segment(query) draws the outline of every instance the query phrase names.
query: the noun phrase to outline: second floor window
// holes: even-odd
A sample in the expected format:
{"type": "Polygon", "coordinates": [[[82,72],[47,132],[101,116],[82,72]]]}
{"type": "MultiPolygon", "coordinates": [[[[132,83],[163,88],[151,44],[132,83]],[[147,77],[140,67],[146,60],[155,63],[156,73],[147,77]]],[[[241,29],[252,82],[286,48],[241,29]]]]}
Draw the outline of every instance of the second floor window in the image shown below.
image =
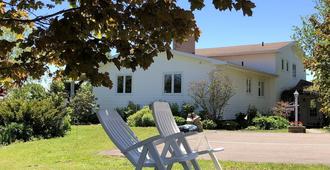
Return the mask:
{"type": "Polygon", "coordinates": [[[264,82],[263,81],[259,81],[258,84],[258,96],[264,96],[264,82]]]}
{"type": "Polygon", "coordinates": [[[118,76],[117,79],[117,93],[132,93],[132,76],[118,76]]]}
{"type": "Polygon", "coordinates": [[[295,77],[297,76],[296,73],[297,75],[296,70],[296,65],[294,63],[292,66],[292,76],[295,77]]]}
{"type": "Polygon", "coordinates": [[[281,63],[281,67],[283,71],[284,69],[284,60],[282,58],[281,63]]]}
{"type": "Polygon", "coordinates": [[[289,71],[289,62],[287,60],[286,65],[286,71],[289,71]]]}
{"type": "Polygon", "coordinates": [[[249,79],[246,79],[246,92],[250,94],[251,92],[251,79],[247,78],[249,79]]]}
{"type": "Polygon", "coordinates": [[[164,77],[164,93],[181,93],[182,83],[182,75],[180,74],[165,74],[164,77]]]}

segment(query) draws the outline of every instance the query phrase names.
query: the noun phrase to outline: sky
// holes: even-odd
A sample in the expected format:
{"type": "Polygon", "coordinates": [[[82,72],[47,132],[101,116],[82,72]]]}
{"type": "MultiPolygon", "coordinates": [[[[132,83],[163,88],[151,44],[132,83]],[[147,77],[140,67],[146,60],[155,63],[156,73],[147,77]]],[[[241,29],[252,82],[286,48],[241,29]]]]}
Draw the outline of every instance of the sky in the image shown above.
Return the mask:
{"type": "MultiPolygon", "coordinates": [[[[256,5],[253,11],[253,17],[243,16],[242,11],[230,11],[220,12],[214,8],[211,0],[205,0],[206,6],[200,11],[195,12],[195,16],[198,26],[201,30],[202,33],[199,40],[196,45],[197,48],[204,48],[225,46],[249,44],[254,44],[263,42],[267,43],[269,42],[290,41],[293,33],[293,27],[301,25],[301,18],[316,12],[314,8],[315,4],[314,0],[252,0],[256,5]]],[[[189,4],[187,0],[178,0],[179,5],[189,9],[189,4]]]]}
{"type": "MultiPolygon", "coordinates": [[[[223,11],[221,12],[215,9],[211,0],[204,0],[206,6],[200,11],[196,11],[194,12],[198,27],[201,29],[201,35],[198,42],[196,44],[196,48],[206,48],[226,46],[250,44],[255,44],[263,42],[268,43],[273,42],[288,41],[292,40],[291,37],[294,32],[292,27],[296,26],[302,25],[301,18],[312,14],[316,12],[314,8],[315,4],[315,0],[251,0],[256,4],[256,8],[253,9],[253,17],[243,16],[242,11],[223,11]]],[[[50,10],[39,11],[39,14],[48,14],[68,7],[67,3],[50,10]]],[[[178,4],[182,7],[187,8],[191,7],[188,0],[177,0],[178,4]]],[[[307,71],[307,80],[312,80],[312,76],[307,71]]]]}

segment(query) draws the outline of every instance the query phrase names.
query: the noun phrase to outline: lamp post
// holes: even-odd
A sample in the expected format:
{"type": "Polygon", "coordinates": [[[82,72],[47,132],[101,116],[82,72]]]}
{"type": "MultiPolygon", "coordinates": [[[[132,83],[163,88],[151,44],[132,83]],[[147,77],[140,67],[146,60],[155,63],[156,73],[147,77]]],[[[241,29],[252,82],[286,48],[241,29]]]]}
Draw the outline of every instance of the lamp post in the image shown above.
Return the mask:
{"type": "Polygon", "coordinates": [[[299,94],[297,90],[294,92],[295,102],[294,106],[295,104],[295,125],[298,126],[298,98],[299,94]]]}

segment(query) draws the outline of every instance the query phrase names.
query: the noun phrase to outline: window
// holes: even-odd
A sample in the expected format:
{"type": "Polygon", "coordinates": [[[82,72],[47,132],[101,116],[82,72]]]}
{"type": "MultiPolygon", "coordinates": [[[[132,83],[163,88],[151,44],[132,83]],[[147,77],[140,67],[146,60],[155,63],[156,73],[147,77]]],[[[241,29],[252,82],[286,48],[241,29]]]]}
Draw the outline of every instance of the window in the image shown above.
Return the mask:
{"type": "Polygon", "coordinates": [[[289,71],[289,62],[287,60],[286,65],[286,71],[289,71]]]}
{"type": "Polygon", "coordinates": [[[292,76],[294,77],[298,76],[296,74],[296,65],[294,63],[292,66],[292,76]]]}
{"type": "Polygon", "coordinates": [[[117,79],[117,93],[132,93],[132,76],[118,76],[117,79]]]}
{"type": "Polygon", "coordinates": [[[251,79],[247,78],[249,79],[246,79],[246,92],[250,94],[251,92],[251,79]]]}
{"type": "Polygon", "coordinates": [[[182,75],[180,74],[165,74],[164,77],[164,93],[181,93],[182,83],[182,75]]]}
{"type": "Polygon", "coordinates": [[[264,82],[263,81],[259,81],[258,84],[258,96],[264,96],[264,82]]]}
{"type": "Polygon", "coordinates": [[[164,77],[164,93],[171,93],[172,79],[172,75],[170,74],[166,74],[164,77]]]}
{"type": "Polygon", "coordinates": [[[118,76],[117,79],[117,93],[123,93],[124,85],[123,81],[124,83],[124,76],[118,76]]]}
{"type": "Polygon", "coordinates": [[[283,67],[281,67],[283,71],[284,69],[284,60],[282,58],[281,62],[281,66],[283,67]]]}
{"type": "Polygon", "coordinates": [[[244,66],[244,61],[242,61],[241,64],[241,66],[244,66]]]}
{"type": "Polygon", "coordinates": [[[174,93],[181,93],[181,74],[174,74],[174,93]]]}

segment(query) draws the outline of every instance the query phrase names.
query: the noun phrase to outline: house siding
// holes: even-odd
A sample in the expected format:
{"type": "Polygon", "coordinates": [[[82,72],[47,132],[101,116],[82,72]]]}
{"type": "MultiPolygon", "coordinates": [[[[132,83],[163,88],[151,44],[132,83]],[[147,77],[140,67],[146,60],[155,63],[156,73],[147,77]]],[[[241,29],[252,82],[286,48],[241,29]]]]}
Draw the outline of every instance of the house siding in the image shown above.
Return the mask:
{"type": "Polygon", "coordinates": [[[189,87],[192,81],[207,80],[210,72],[216,69],[222,71],[230,80],[234,88],[235,94],[230,100],[224,111],[224,119],[231,119],[235,118],[235,114],[241,112],[246,112],[250,104],[251,105],[256,106],[259,110],[264,112],[268,111],[270,107],[268,98],[271,94],[271,81],[275,78],[264,74],[256,73],[243,69],[235,68],[225,65],[215,65],[208,61],[201,59],[184,56],[176,54],[174,58],[170,60],[167,60],[165,54],[160,54],[155,60],[153,64],[146,70],[138,69],[134,72],[128,69],[122,69],[119,71],[114,65],[110,64],[102,67],[101,71],[108,71],[113,82],[113,88],[111,89],[100,87],[94,88],[94,92],[98,100],[97,101],[101,109],[107,109],[112,110],[118,107],[127,106],[128,102],[131,101],[140,105],[148,105],[157,100],[167,101],[173,103],[182,104],[186,102],[192,102],[189,93],[189,87]],[[163,78],[165,73],[178,73],[182,74],[182,94],[164,94],[164,83],[163,78]],[[119,94],[116,92],[117,88],[117,75],[132,75],[132,93],[128,94],[119,94]],[[258,81],[261,80],[265,82],[265,96],[261,97],[258,96],[258,81]],[[247,94],[245,90],[245,84],[246,78],[252,78],[252,90],[251,94],[247,94]]]}

